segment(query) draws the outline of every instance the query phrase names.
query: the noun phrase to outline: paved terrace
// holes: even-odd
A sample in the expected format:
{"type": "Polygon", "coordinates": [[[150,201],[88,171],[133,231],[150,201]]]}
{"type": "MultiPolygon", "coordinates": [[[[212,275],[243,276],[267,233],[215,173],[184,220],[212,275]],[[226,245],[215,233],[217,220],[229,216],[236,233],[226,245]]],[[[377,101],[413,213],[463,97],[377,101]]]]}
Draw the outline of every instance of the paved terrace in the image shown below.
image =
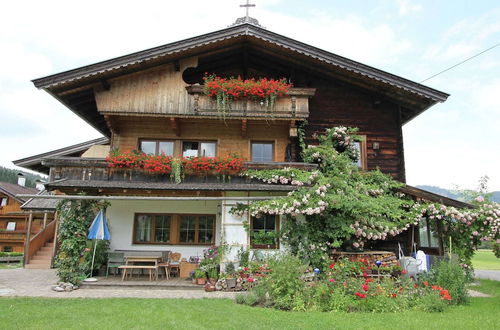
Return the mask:
{"type": "Polygon", "coordinates": [[[134,279],[121,282],[121,278],[111,276],[106,280],[104,279],[90,288],[85,287],[71,292],[56,292],[51,290],[51,287],[58,282],[55,269],[44,270],[34,269],[0,269],[0,296],[44,297],[65,298],[181,298],[224,298],[233,299],[237,293],[231,292],[212,292],[208,293],[203,290],[201,286],[195,286],[188,281],[177,279],[169,282],[167,287],[167,281],[161,278],[157,281],[146,281],[134,279]],[[124,285],[119,287],[110,284],[124,285]]]}

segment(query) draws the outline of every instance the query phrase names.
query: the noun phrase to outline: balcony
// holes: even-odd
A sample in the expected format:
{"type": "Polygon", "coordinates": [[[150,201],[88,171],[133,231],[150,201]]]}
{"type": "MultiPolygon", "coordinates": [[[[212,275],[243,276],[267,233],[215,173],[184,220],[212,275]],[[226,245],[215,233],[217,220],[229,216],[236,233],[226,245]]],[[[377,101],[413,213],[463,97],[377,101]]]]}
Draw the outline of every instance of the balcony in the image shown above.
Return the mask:
{"type": "MultiPolygon", "coordinates": [[[[169,174],[151,174],[142,170],[118,168],[109,168],[105,160],[101,158],[87,158],[62,157],[42,160],[43,165],[51,167],[48,188],[74,192],[79,189],[109,191],[114,189],[133,190],[137,189],[146,190],[198,190],[221,191],[231,190],[236,191],[289,191],[295,188],[289,185],[269,184],[236,175],[229,177],[210,175],[206,176],[186,175],[182,178],[182,182],[177,184],[169,174]]],[[[247,169],[271,169],[289,167],[310,170],[316,168],[315,164],[287,162],[272,162],[266,163],[248,162],[244,164],[247,169]]]]}
{"type": "MultiPolygon", "coordinates": [[[[96,102],[100,113],[105,116],[114,116],[157,116],[187,118],[215,118],[228,117],[234,119],[260,119],[303,120],[309,117],[309,98],[315,94],[315,88],[291,88],[285,96],[277,98],[273,107],[269,107],[260,102],[249,99],[234,100],[229,109],[225,110],[223,114],[219,111],[215,100],[204,94],[204,86],[199,84],[186,86],[178,82],[171,89],[163,86],[152,95],[152,91],[148,84],[139,86],[131,81],[114,87],[109,91],[101,91],[96,94],[96,102]]],[[[155,86],[154,82],[149,82],[155,86]]]]}
{"type": "MultiPolygon", "coordinates": [[[[230,108],[224,111],[224,116],[237,119],[240,118],[250,118],[254,119],[265,118],[300,120],[309,118],[309,98],[315,94],[315,89],[311,88],[291,88],[286,96],[278,98],[272,108],[267,106],[262,102],[249,99],[236,100],[231,103],[230,108]]],[[[216,101],[212,98],[204,94],[204,86],[200,85],[193,85],[185,87],[190,97],[188,98],[187,107],[188,114],[193,115],[206,117],[221,116],[221,112],[218,110],[216,101]]]]}

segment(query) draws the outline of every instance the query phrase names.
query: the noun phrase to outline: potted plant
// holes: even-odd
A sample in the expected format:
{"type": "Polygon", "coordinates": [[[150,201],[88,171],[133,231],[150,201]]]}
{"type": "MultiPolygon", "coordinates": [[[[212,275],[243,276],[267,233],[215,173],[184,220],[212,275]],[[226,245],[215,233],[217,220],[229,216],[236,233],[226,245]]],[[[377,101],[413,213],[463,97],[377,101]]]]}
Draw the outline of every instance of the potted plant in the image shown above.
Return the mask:
{"type": "Polygon", "coordinates": [[[225,278],[227,285],[228,289],[232,289],[232,288],[236,287],[236,281],[237,283],[236,276],[236,272],[234,264],[231,262],[230,262],[226,264],[225,271],[225,278]]]}
{"type": "Polygon", "coordinates": [[[204,285],[206,282],[206,273],[201,269],[199,268],[194,271],[194,277],[196,280],[196,284],[200,285],[204,285]]]}

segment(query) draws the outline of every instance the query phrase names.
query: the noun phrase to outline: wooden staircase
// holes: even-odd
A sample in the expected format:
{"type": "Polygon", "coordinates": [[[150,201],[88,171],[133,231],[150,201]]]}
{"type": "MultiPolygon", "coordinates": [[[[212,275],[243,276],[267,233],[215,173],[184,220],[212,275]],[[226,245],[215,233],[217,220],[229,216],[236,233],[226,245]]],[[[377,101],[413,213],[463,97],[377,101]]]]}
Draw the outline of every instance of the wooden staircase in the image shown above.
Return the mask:
{"type": "Polygon", "coordinates": [[[54,242],[47,242],[44,246],[40,248],[30,260],[28,264],[25,265],[25,268],[30,269],[50,269],[51,267],[53,247],[54,247],[54,242]]]}

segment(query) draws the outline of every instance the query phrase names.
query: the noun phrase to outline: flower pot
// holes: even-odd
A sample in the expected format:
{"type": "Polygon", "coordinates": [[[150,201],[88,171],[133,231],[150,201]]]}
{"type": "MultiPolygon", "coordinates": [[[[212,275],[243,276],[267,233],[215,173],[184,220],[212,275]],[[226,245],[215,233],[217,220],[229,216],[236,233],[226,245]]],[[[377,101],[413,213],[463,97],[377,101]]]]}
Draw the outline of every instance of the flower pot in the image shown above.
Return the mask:
{"type": "Polygon", "coordinates": [[[237,282],[235,278],[228,278],[226,279],[227,287],[230,288],[235,288],[236,286],[236,282],[237,282]]]}
{"type": "Polygon", "coordinates": [[[206,279],[204,278],[198,278],[197,277],[196,282],[198,285],[202,285],[206,284],[206,279]]]}

